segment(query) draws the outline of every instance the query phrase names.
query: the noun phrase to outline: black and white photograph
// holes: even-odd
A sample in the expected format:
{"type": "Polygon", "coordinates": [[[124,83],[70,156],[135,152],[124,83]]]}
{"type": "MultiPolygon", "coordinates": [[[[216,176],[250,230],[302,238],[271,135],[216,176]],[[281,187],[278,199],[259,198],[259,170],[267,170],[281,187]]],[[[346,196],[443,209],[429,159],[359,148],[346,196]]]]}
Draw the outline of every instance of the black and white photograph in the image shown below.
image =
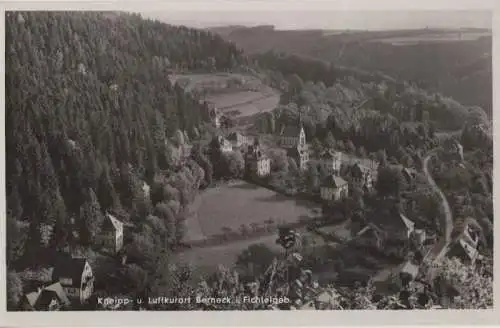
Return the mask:
{"type": "Polygon", "coordinates": [[[481,10],[342,11],[313,9],[307,11],[267,10],[203,10],[163,11],[150,5],[134,10],[93,10],[5,10],[5,228],[5,299],[7,311],[165,311],[430,310],[493,310],[494,205],[493,200],[493,11],[481,10]]]}

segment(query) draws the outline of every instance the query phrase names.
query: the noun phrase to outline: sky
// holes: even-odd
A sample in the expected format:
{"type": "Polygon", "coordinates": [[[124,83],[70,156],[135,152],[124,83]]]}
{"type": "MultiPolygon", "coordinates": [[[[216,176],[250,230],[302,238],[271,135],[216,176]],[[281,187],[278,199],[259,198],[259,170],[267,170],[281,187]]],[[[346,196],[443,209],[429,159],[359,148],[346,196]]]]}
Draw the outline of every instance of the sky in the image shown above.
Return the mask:
{"type": "Polygon", "coordinates": [[[467,27],[492,28],[492,16],[490,11],[446,11],[442,10],[422,11],[331,11],[240,11],[194,10],[189,11],[152,12],[148,11],[141,12],[143,17],[159,19],[168,23],[192,27],[201,28],[230,25],[254,26],[259,25],[273,25],[278,29],[292,29],[371,30],[416,29],[425,28],[460,28],[467,27]]]}

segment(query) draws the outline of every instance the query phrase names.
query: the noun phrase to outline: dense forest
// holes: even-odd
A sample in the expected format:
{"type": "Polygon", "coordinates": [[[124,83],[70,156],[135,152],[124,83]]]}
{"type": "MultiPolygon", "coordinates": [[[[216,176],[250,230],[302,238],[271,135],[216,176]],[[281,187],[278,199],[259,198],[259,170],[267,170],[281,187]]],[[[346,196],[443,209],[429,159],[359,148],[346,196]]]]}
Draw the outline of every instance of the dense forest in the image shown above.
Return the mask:
{"type": "Polygon", "coordinates": [[[467,29],[460,31],[435,30],[385,31],[333,32],[315,30],[307,31],[297,31],[277,30],[272,26],[264,26],[249,28],[237,26],[223,28],[214,28],[213,31],[234,42],[249,54],[264,53],[271,50],[315,58],[347,67],[354,67],[371,72],[379,71],[397,79],[410,81],[425,89],[443,93],[466,105],[483,107],[491,118],[492,108],[492,58],[491,54],[492,42],[490,31],[478,29],[467,29]],[[436,34],[442,36],[442,41],[422,42],[429,38],[436,38],[436,34]],[[477,39],[468,39],[468,32],[472,35],[486,35],[477,39]],[[461,33],[465,35],[465,39],[457,39],[461,33]]]}
{"type": "MultiPolygon", "coordinates": [[[[138,233],[133,237],[140,239],[146,216],[150,213],[159,216],[163,219],[182,212],[177,208],[188,200],[186,194],[204,179],[204,174],[195,163],[184,167],[178,175],[167,155],[171,147],[164,141],[180,132],[182,136],[196,134],[202,119],[203,109],[198,100],[171,85],[167,76],[170,69],[215,69],[223,71],[242,61],[241,52],[219,37],[206,32],[171,26],[156,21],[144,20],[138,15],[89,12],[11,12],[6,15],[6,148],[8,224],[9,230],[7,261],[10,269],[22,268],[44,260],[50,262],[52,252],[90,246],[106,211],[114,213],[123,221],[137,223],[138,233]],[[167,178],[170,184],[167,190],[175,195],[177,202],[166,204],[163,187],[167,178]],[[144,182],[152,186],[153,205],[144,197],[142,187],[144,182]]],[[[169,225],[169,234],[176,235],[175,222],[169,225]]],[[[142,235],[150,246],[154,238],[142,235]]],[[[149,220],[155,226],[157,219],[149,220]]]]}

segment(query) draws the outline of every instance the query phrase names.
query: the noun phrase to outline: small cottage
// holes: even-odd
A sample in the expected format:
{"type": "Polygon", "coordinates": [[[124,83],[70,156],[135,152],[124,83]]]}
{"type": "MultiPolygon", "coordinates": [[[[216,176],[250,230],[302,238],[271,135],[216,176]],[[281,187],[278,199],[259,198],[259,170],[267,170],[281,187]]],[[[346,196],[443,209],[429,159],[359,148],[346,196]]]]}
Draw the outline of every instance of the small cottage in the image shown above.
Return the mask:
{"type": "Polygon", "coordinates": [[[124,242],[124,224],[114,216],[108,213],[106,213],[102,228],[100,235],[100,239],[102,247],[106,250],[113,254],[117,253],[122,249],[124,242]]]}
{"type": "Polygon", "coordinates": [[[331,200],[337,201],[347,197],[348,195],[348,183],[343,179],[341,177],[330,175],[323,182],[320,187],[320,195],[322,200],[329,201],[333,201],[331,200]]]}
{"type": "Polygon", "coordinates": [[[94,278],[92,270],[88,261],[84,258],[75,258],[67,256],[63,256],[58,259],[53,272],[52,281],[59,282],[68,298],[70,301],[77,302],[84,305],[92,295],[94,286],[94,278]]]}
{"type": "Polygon", "coordinates": [[[326,150],[320,157],[320,164],[327,173],[331,175],[339,175],[342,161],[342,153],[337,151],[330,150],[326,150]]]}

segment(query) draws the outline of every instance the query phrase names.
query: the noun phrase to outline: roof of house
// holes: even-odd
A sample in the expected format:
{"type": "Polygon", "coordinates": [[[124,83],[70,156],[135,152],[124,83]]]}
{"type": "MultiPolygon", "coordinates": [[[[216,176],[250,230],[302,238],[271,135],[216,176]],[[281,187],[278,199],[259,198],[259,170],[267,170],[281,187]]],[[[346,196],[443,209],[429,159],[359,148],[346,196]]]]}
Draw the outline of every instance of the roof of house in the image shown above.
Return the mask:
{"type": "Polygon", "coordinates": [[[414,228],[414,222],[409,219],[403,214],[400,212],[394,212],[390,210],[386,210],[374,216],[374,224],[379,228],[383,230],[391,230],[398,229],[402,231],[412,229],[414,228]]]}
{"type": "Polygon", "coordinates": [[[47,309],[51,301],[55,296],[61,303],[69,306],[70,302],[60,283],[57,282],[43,289],[40,293],[35,305],[36,309],[47,309]]]}
{"type": "Polygon", "coordinates": [[[324,181],[322,185],[322,186],[326,187],[339,188],[347,184],[347,182],[343,179],[342,178],[337,176],[329,175],[324,181]]]}
{"type": "Polygon", "coordinates": [[[38,290],[31,292],[25,295],[26,299],[28,302],[30,306],[35,307],[35,305],[41,293],[41,290],[38,290]]]}
{"type": "Polygon", "coordinates": [[[237,140],[244,137],[241,133],[237,132],[233,132],[231,133],[227,136],[228,141],[229,140],[235,141],[237,140]]]}
{"type": "Polygon", "coordinates": [[[459,239],[458,244],[464,251],[467,256],[472,260],[473,260],[477,258],[479,254],[477,249],[464,240],[463,239],[459,239]]]}
{"type": "Polygon", "coordinates": [[[325,150],[321,155],[321,159],[333,159],[342,154],[339,152],[331,150],[325,150]]]}
{"type": "Polygon", "coordinates": [[[401,273],[405,273],[409,274],[414,278],[418,275],[419,271],[419,266],[413,263],[409,260],[401,264],[399,272],[401,273]]]}
{"type": "Polygon", "coordinates": [[[56,281],[62,278],[68,278],[72,279],[72,287],[80,287],[82,275],[87,261],[85,258],[73,258],[69,256],[61,256],[57,261],[54,271],[53,276],[53,280],[56,281]]]}
{"type": "Polygon", "coordinates": [[[307,152],[307,148],[305,147],[294,147],[287,149],[287,156],[294,158],[299,158],[297,157],[302,156],[307,152]]]}
{"type": "Polygon", "coordinates": [[[123,227],[123,223],[117,219],[117,218],[112,215],[108,213],[106,213],[106,216],[112,224],[115,229],[118,230],[122,228],[123,227]]]}
{"type": "Polygon", "coordinates": [[[303,127],[299,126],[290,125],[288,126],[284,126],[281,131],[281,136],[288,137],[298,137],[302,128],[303,127]]]}
{"type": "Polygon", "coordinates": [[[404,214],[400,213],[399,212],[399,217],[406,227],[410,229],[414,227],[414,222],[408,219],[404,214]]]}
{"type": "Polygon", "coordinates": [[[371,170],[367,167],[358,162],[352,165],[350,170],[352,175],[355,177],[362,177],[362,176],[371,172],[371,170]]]}

